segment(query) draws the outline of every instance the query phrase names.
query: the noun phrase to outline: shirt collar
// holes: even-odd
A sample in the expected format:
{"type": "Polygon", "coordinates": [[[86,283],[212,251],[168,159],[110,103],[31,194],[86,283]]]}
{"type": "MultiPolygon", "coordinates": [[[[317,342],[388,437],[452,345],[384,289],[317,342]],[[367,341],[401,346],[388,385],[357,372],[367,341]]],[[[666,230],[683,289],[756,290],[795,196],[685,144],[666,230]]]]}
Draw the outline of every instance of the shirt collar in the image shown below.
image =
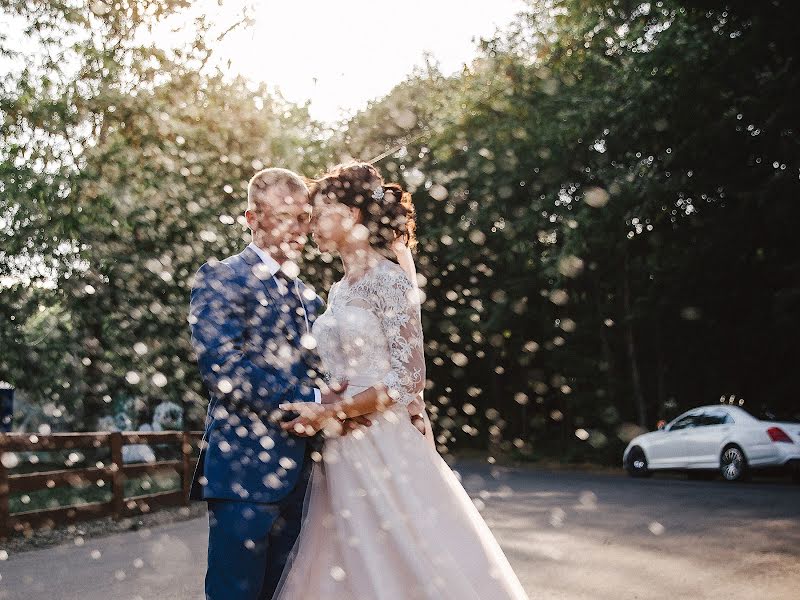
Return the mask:
{"type": "Polygon", "coordinates": [[[273,258],[272,258],[268,252],[258,247],[255,243],[252,242],[247,246],[255,252],[266,266],[271,276],[274,276],[280,269],[280,264],[273,258]]]}

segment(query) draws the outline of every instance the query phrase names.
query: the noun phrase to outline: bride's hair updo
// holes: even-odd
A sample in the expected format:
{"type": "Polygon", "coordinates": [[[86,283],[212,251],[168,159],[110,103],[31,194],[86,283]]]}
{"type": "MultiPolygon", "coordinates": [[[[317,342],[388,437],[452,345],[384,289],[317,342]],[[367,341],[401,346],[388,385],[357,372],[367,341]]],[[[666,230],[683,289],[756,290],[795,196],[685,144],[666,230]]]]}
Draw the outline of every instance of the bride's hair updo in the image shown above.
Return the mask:
{"type": "Polygon", "coordinates": [[[387,250],[398,237],[403,239],[409,248],[414,249],[416,245],[416,229],[415,212],[411,196],[398,183],[385,183],[378,170],[370,164],[361,162],[355,162],[336,166],[320,178],[309,182],[309,190],[312,201],[320,195],[347,206],[361,209],[362,223],[369,230],[370,236],[369,242],[376,249],[387,250]]]}

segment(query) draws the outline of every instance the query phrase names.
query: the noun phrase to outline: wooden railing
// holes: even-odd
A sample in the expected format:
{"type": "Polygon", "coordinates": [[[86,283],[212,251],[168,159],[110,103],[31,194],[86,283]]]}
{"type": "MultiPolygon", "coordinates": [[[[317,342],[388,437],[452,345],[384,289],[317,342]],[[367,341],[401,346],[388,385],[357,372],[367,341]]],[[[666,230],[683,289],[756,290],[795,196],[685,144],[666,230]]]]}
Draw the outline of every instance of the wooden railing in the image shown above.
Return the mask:
{"type": "Polygon", "coordinates": [[[187,504],[193,470],[196,463],[193,450],[203,432],[111,432],[107,433],[61,433],[46,435],[22,433],[0,434],[0,539],[14,532],[53,526],[110,515],[115,519],[151,511],[157,507],[187,504]],[[11,452],[32,452],[77,449],[99,449],[104,447],[110,449],[110,461],[101,463],[97,466],[21,474],[10,474],[3,456],[11,452]],[[66,486],[75,488],[88,483],[98,483],[111,485],[111,499],[105,502],[94,502],[49,509],[9,513],[10,494],[31,492],[66,486]],[[181,477],[181,489],[129,497],[125,497],[125,479],[167,471],[177,472],[181,477]],[[146,463],[123,463],[122,447],[131,444],[180,444],[180,460],[168,460],[146,463]]]}

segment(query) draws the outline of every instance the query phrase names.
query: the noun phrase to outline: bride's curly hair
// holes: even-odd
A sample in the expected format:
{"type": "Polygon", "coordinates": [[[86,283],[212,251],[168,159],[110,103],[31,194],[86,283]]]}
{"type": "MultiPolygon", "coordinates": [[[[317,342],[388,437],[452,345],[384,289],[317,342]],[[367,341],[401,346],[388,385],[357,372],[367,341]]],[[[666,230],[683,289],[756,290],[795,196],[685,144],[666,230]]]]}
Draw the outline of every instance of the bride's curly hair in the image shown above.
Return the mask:
{"type": "Polygon", "coordinates": [[[411,196],[398,183],[385,183],[379,171],[370,164],[362,162],[354,162],[335,166],[318,179],[307,181],[312,202],[319,194],[350,207],[358,208],[361,212],[363,225],[368,228],[370,236],[369,242],[374,247],[381,250],[387,250],[398,237],[402,238],[407,246],[413,250],[417,244],[415,211],[411,196]]]}

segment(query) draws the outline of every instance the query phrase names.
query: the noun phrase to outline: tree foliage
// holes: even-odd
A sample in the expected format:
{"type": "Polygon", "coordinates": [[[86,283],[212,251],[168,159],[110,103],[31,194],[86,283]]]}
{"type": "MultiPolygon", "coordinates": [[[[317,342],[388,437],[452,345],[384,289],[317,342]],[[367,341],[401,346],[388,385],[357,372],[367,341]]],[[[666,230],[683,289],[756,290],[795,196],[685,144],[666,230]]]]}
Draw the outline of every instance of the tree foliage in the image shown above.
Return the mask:
{"type": "MultiPolygon", "coordinates": [[[[165,398],[201,407],[203,394],[190,353],[185,316],[190,277],[206,258],[234,253],[246,243],[241,215],[249,176],[262,165],[282,165],[312,176],[347,157],[374,158],[389,180],[398,180],[414,193],[418,211],[429,380],[427,395],[442,446],[493,442],[531,454],[618,462],[620,445],[635,431],[683,409],[733,396],[752,409],[794,410],[790,359],[800,301],[800,266],[793,242],[798,215],[798,51],[789,2],[600,2],[592,0],[532,0],[515,23],[480,45],[479,58],[455,75],[442,74],[432,58],[389,93],[340,126],[328,129],[310,119],[306,109],[206,66],[210,48],[202,21],[192,47],[173,52],[137,43],[136,31],[185,7],[182,1],[126,2],[126,10],[91,12],[96,3],[1,3],[1,8],[27,24],[25,33],[50,51],[2,82],[2,250],[2,377],[46,401],[82,409],[87,427],[117,397],[165,398]]],[[[338,273],[333,257],[310,252],[306,275],[323,290],[338,273]]],[[[14,54],[1,40],[3,55],[14,54]]]]}

